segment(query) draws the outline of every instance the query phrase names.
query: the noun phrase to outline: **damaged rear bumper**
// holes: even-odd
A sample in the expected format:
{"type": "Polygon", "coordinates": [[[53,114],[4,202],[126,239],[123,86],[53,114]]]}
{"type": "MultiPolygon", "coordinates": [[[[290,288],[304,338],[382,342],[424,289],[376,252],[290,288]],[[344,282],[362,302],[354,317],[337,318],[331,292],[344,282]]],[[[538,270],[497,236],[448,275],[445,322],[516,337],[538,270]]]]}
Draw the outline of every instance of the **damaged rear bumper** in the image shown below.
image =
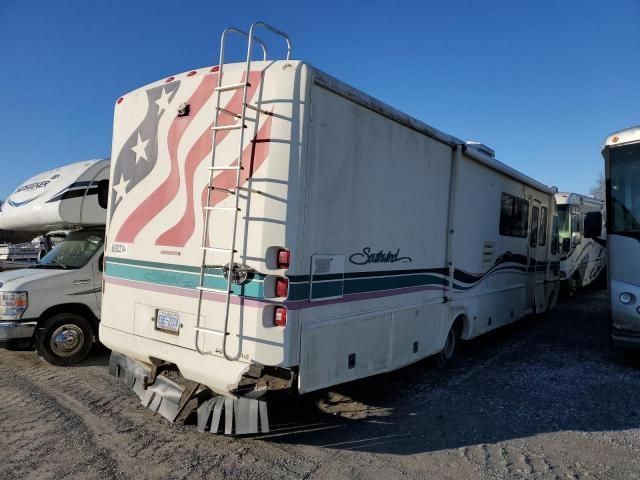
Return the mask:
{"type": "MultiPolygon", "coordinates": [[[[123,379],[127,384],[138,396],[144,406],[159,414],[171,422],[175,421],[186,403],[193,397],[183,398],[184,387],[162,375],[158,375],[152,378],[152,371],[151,367],[117,352],[113,351],[110,358],[109,373],[115,377],[123,379]],[[150,379],[154,382],[145,388],[150,379]]],[[[261,432],[265,433],[269,431],[267,404],[265,400],[247,397],[222,396],[211,393],[210,398],[199,405],[197,411],[198,430],[202,432],[208,431],[215,434],[224,424],[224,433],[228,435],[237,434],[251,434],[261,432]]]]}

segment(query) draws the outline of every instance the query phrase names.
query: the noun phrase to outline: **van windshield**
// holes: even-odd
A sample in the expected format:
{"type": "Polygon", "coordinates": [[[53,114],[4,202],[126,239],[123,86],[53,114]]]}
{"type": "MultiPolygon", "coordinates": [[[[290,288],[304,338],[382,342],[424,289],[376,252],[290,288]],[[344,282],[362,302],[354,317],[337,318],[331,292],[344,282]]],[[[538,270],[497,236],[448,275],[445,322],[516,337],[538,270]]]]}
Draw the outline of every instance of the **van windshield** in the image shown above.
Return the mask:
{"type": "Polygon", "coordinates": [[[98,250],[102,249],[104,240],[104,232],[99,230],[80,230],[69,233],[65,240],[56,246],[35,265],[35,268],[46,268],[75,269],[83,267],[93,256],[98,250]]]}
{"type": "Polygon", "coordinates": [[[610,160],[610,178],[611,186],[607,203],[607,207],[610,211],[610,220],[609,231],[613,233],[626,233],[636,235],[640,233],[640,143],[612,147],[609,152],[610,160]]]}

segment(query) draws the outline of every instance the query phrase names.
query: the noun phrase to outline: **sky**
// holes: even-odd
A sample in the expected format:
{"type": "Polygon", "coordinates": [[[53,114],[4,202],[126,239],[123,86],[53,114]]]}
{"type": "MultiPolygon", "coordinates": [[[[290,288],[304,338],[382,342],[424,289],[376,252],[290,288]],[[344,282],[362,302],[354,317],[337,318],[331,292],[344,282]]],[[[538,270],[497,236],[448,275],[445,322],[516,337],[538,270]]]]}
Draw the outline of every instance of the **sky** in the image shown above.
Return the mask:
{"type": "MultiPolygon", "coordinates": [[[[289,33],[293,43],[293,58],[303,60],[438,129],[462,139],[480,141],[493,148],[499,160],[544,183],[564,191],[587,192],[604,166],[599,152],[608,133],[640,123],[640,0],[487,0],[334,2],[245,1],[241,2],[144,0],[76,1],[0,0],[0,199],[6,198],[18,185],[36,173],[80,160],[110,156],[114,101],[123,94],[170,75],[217,63],[221,30],[231,25],[245,29],[255,20],[263,20],[289,33]]],[[[271,51],[274,57],[281,55],[277,41],[271,51]]]]}

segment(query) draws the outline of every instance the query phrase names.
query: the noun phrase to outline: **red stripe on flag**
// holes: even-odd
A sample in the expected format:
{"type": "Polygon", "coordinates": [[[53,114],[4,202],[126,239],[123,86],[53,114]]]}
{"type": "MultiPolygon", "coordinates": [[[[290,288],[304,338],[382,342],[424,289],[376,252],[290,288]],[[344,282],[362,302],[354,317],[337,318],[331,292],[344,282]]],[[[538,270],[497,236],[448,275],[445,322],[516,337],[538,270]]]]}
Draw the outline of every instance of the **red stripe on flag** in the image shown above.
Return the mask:
{"type": "MultiPolygon", "coordinates": [[[[187,201],[183,215],[177,223],[158,237],[155,244],[165,246],[184,246],[195,230],[195,217],[193,193],[195,172],[199,165],[210,155],[212,148],[212,136],[208,126],[189,151],[185,163],[185,169],[184,180],[186,188],[186,197],[187,201]]],[[[242,104],[242,90],[237,90],[224,108],[231,112],[240,112],[242,104]]],[[[257,90],[261,79],[261,72],[251,72],[249,78],[250,87],[247,92],[247,101],[249,102],[257,90]]],[[[232,125],[240,120],[221,111],[218,121],[219,126],[232,125]]],[[[228,129],[217,132],[215,145],[219,145],[230,132],[228,129]]],[[[241,82],[245,80],[244,74],[241,82]]]]}
{"type": "Polygon", "coordinates": [[[178,192],[180,181],[177,152],[179,143],[185,131],[198,112],[213,94],[218,82],[218,73],[206,75],[196,90],[188,101],[190,105],[190,115],[176,118],[170,126],[167,139],[171,165],[169,174],[162,184],[151,193],[129,216],[123,223],[116,236],[116,241],[126,243],[133,243],[141,230],[167,206],[178,192]]]}
{"type": "MultiPolygon", "coordinates": [[[[246,169],[241,170],[240,185],[244,184],[262,164],[266,159],[269,153],[270,145],[272,121],[273,117],[269,116],[262,126],[251,144],[244,149],[242,155],[242,163],[246,169]]],[[[205,185],[201,195],[201,202],[203,209],[207,204],[207,195],[211,194],[210,206],[214,206],[222,201],[231,194],[220,190],[211,190],[205,185]]],[[[220,188],[235,189],[236,171],[222,171],[215,179],[215,185],[220,188]]],[[[234,166],[238,164],[237,158],[230,166],[234,166]]],[[[209,238],[205,243],[209,244],[209,238]]]]}

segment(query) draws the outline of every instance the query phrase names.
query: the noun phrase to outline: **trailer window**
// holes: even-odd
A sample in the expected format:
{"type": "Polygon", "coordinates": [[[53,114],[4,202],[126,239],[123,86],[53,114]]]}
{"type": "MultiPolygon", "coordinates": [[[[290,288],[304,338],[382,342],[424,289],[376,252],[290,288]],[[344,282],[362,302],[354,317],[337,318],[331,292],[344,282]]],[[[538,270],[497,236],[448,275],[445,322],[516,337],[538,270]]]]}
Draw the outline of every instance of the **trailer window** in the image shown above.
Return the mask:
{"type": "Polygon", "coordinates": [[[506,193],[502,193],[501,200],[501,207],[499,233],[504,236],[511,236],[523,238],[527,238],[528,224],[528,202],[524,199],[506,193]]]}
{"type": "Polygon", "coordinates": [[[551,254],[556,255],[559,250],[560,239],[559,234],[559,225],[558,216],[554,214],[553,219],[552,226],[551,249],[551,254]]]}
{"type": "Polygon", "coordinates": [[[538,242],[539,218],[539,209],[536,205],[532,208],[531,225],[531,230],[529,240],[529,245],[535,248],[538,242]]]}
{"type": "Polygon", "coordinates": [[[546,207],[541,208],[540,230],[539,241],[539,245],[542,246],[546,245],[546,240],[548,232],[547,233],[548,223],[548,211],[546,207]]]}

